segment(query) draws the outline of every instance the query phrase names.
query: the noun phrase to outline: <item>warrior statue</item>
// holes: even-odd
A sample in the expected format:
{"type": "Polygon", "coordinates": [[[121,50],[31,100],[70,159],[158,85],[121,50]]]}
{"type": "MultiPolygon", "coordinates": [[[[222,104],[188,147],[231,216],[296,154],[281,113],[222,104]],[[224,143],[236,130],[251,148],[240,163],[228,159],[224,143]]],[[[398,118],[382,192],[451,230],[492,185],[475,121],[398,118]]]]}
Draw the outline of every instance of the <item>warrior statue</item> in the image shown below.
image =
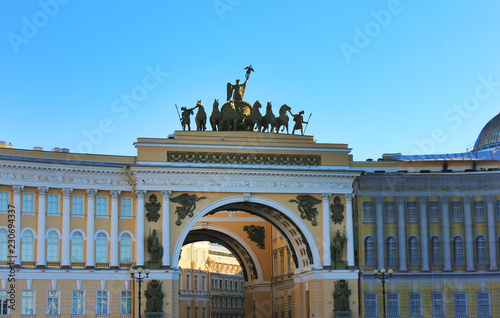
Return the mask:
{"type": "Polygon", "coordinates": [[[334,239],[333,238],[333,243],[331,248],[333,253],[335,254],[335,262],[337,263],[341,261],[344,247],[344,243],[346,239],[345,235],[341,236],[339,230],[337,230],[337,233],[334,239]]]}
{"type": "Polygon", "coordinates": [[[152,234],[148,238],[148,251],[151,255],[151,259],[154,261],[157,261],[161,259],[162,255],[162,248],[156,235],[156,230],[153,230],[152,234]]]}

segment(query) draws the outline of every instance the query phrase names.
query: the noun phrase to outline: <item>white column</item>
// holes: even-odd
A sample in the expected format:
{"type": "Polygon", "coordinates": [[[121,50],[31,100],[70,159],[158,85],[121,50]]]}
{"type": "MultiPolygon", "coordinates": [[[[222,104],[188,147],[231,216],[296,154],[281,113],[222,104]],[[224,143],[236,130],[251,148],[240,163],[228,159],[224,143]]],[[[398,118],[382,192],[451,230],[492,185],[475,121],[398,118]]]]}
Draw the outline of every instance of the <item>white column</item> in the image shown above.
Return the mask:
{"type": "Polygon", "coordinates": [[[406,253],[407,249],[406,236],[405,208],[405,197],[401,196],[397,197],[398,218],[398,222],[399,254],[399,271],[403,272],[407,272],[407,260],[406,253]]]}
{"type": "Polygon", "coordinates": [[[494,204],[495,198],[494,200],[494,195],[486,195],[487,207],[488,232],[488,233],[490,264],[490,270],[498,270],[497,259],[496,241],[495,218],[494,204]]]}
{"type": "Polygon", "coordinates": [[[376,209],[376,222],[377,244],[377,266],[379,269],[385,267],[384,252],[384,246],[385,248],[384,239],[384,229],[383,206],[383,198],[384,197],[380,196],[375,197],[376,209]]]}
{"type": "Polygon", "coordinates": [[[161,219],[162,217],[162,242],[163,252],[162,263],[162,267],[170,267],[171,263],[170,262],[170,221],[170,215],[169,213],[170,209],[169,198],[170,200],[171,191],[162,191],[162,205],[163,209],[161,219]]]}
{"type": "Polygon", "coordinates": [[[62,226],[62,245],[61,268],[70,268],[70,217],[71,219],[70,212],[70,200],[73,190],[69,188],[62,188],[63,201],[63,205],[62,226]]]}
{"type": "Polygon", "coordinates": [[[144,197],[147,192],[142,190],[138,190],[135,192],[137,199],[137,203],[136,212],[137,210],[136,221],[136,266],[144,266],[144,246],[145,242],[144,237],[144,197]]]}
{"type": "Polygon", "coordinates": [[[331,194],[322,194],[323,216],[322,222],[323,224],[323,267],[331,267],[331,244],[330,239],[331,241],[330,228],[330,220],[329,201],[331,194]]]}
{"type": "Polygon", "coordinates": [[[94,211],[95,203],[95,197],[97,193],[96,189],[86,189],[87,197],[87,229],[86,234],[87,232],[86,245],[86,268],[95,268],[94,245],[94,236],[95,232],[94,225],[94,219],[95,209],[94,211]]]}
{"type": "Polygon", "coordinates": [[[111,201],[111,225],[110,242],[111,240],[110,249],[110,268],[119,268],[118,253],[118,227],[119,221],[118,201],[121,191],[110,191],[111,201]]]}
{"type": "Polygon", "coordinates": [[[442,221],[443,243],[443,250],[444,264],[443,271],[452,271],[451,258],[452,258],[451,251],[451,242],[450,229],[449,206],[449,196],[441,196],[440,200],[441,200],[442,221]]]}
{"type": "Polygon", "coordinates": [[[37,192],[38,190],[38,211],[37,244],[37,266],[42,268],[46,266],[45,257],[45,220],[46,214],[45,216],[46,210],[45,208],[46,204],[46,196],[48,191],[48,187],[38,187],[37,192]]]}
{"type": "Polygon", "coordinates": [[[419,196],[420,219],[420,231],[421,243],[422,265],[422,271],[430,271],[429,262],[429,245],[427,217],[427,196],[419,196]]]}
{"type": "Polygon", "coordinates": [[[21,230],[20,226],[21,214],[21,196],[24,186],[14,185],[16,186],[12,186],[12,190],[14,194],[14,200],[13,204],[15,212],[14,228],[15,230],[15,244],[14,253],[12,254],[14,261],[16,265],[20,265],[21,261],[20,258],[21,254],[20,237],[21,230]]]}
{"type": "Polygon", "coordinates": [[[473,241],[472,220],[471,203],[472,199],[471,196],[463,196],[464,204],[464,221],[465,229],[466,251],[466,271],[474,271],[474,254],[473,241]]]}
{"type": "Polygon", "coordinates": [[[352,205],[352,201],[355,195],[351,194],[345,194],[346,209],[345,216],[346,214],[347,244],[347,267],[349,268],[355,266],[354,247],[354,231],[353,226],[352,205]]]}

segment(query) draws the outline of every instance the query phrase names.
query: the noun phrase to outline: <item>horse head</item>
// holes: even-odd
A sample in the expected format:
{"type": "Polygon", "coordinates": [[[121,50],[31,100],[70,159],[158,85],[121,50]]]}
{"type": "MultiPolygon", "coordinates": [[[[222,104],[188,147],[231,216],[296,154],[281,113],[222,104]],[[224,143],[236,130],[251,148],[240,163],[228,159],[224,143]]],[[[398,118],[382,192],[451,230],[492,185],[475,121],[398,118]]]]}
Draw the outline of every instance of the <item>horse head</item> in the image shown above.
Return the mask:
{"type": "Polygon", "coordinates": [[[215,99],[213,105],[213,109],[218,109],[219,105],[219,100],[217,99],[215,99]]]}
{"type": "Polygon", "coordinates": [[[202,103],[201,100],[198,100],[196,106],[197,107],[205,108],[204,107],[202,103]]]}
{"type": "Polygon", "coordinates": [[[256,108],[261,108],[262,106],[260,102],[260,101],[257,100],[254,104],[253,107],[256,108]]]}
{"type": "Polygon", "coordinates": [[[285,104],[283,105],[282,105],[279,112],[280,116],[286,116],[287,112],[291,110],[291,106],[290,108],[289,106],[285,104]]]}

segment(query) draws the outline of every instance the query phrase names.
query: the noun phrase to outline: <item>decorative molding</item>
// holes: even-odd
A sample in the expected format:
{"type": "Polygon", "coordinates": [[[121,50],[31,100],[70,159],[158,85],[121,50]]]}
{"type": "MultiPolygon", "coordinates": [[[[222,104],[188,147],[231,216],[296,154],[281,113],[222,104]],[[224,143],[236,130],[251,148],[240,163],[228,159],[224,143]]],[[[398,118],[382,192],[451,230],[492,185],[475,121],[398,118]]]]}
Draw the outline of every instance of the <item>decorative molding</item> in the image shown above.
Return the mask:
{"type": "Polygon", "coordinates": [[[21,194],[24,188],[24,186],[17,185],[13,185],[15,186],[12,186],[12,192],[15,194],[21,194]]]}
{"type": "Polygon", "coordinates": [[[185,193],[171,199],[169,200],[173,202],[181,205],[176,207],[175,212],[178,216],[176,223],[177,226],[180,226],[182,223],[181,219],[183,219],[187,216],[192,217],[194,212],[196,208],[196,202],[202,199],[206,199],[206,196],[199,197],[195,194],[190,195],[185,193]]]}
{"type": "Polygon", "coordinates": [[[142,190],[136,190],[134,193],[137,198],[144,198],[147,192],[148,191],[142,190]]]}
{"type": "Polygon", "coordinates": [[[48,191],[48,187],[45,187],[41,186],[43,187],[39,187],[38,186],[37,191],[40,196],[44,196],[46,195],[48,191]]]}
{"type": "Polygon", "coordinates": [[[72,195],[73,189],[69,188],[64,188],[61,190],[63,197],[68,197],[68,198],[72,195]]]}
{"type": "Polygon", "coordinates": [[[172,192],[173,191],[167,190],[163,190],[165,191],[161,191],[162,197],[167,200],[169,200],[170,196],[172,192]]]}
{"type": "Polygon", "coordinates": [[[86,190],[87,196],[87,197],[92,198],[94,198],[96,195],[98,190],[96,189],[88,189],[86,190]]]}
{"type": "Polygon", "coordinates": [[[255,242],[260,249],[265,249],[265,228],[262,226],[251,225],[249,226],[244,226],[243,229],[248,235],[248,237],[251,241],[255,242]]]}
{"type": "Polygon", "coordinates": [[[314,227],[318,224],[316,218],[319,212],[314,206],[322,202],[322,201],[312,196],[308,195],[299,195],[294,199],[290,199],[289,202],[296,202],[298,205],[298,209],[301,215],[301,218],[309,220],[314,227]]]}
{"type": "Polygon", "coordinates": [[[329,203],[329,200],[331,196],[332,195],[328,193],[325,193],[321,194],[321,195],[323,202],[329,203]]]}
{"type": "Polygon", "coordinates": [[[147,212],[146,215],[148,222],[154,222],[156,223],[160,217],[160,215],[159,211],[161,207],[161,204],[159,203],[157,198],[155,194],[151,194],[149,197],[149,202],[145,203],[145,208],[147,212]]]}
{"type": "Polygon", "coordinates": [[[354,200],[355,195],[351,193],[352,194],[346,194],[344,195],[346,202],[350,200],[352,203],[353,198],[354,200]]]}
{"type": "Polygon", "coordinates": [[[113,199],[118,199],[121,193],[121,191],[117,190],[114,190],[110,191],[110,197],[113,199]]]}
{"type": "Polygon", "coordinates": [[[243,198],[244,202],[249,202],[251,194],[252,193],[246,192],[243,194],[243,198]]]}
{"type": "Polygon", "coordinates": [[[330,208],[331,214],[332,212],[331,218],[334,223],[335,224],[339,223],[340,224],[343,222],[344,218],[344,212],[345,208],[341,201],[340,197],[339,196],[335,196],[334,201],[331,205],[330,203],[330,208]]]}

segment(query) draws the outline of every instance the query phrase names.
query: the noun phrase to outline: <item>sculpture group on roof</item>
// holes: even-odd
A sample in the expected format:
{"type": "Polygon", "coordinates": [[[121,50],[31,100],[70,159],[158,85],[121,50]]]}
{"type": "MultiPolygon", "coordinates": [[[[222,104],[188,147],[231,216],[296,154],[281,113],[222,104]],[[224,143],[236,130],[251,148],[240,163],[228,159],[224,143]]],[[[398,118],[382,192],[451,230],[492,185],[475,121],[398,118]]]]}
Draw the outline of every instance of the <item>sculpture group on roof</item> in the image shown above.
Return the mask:
{"type": "MultiPolygon", "coordinates": [[[[246,67],[245,81],[242,85],[238,78],[235,84],[227,83],[227,100],[219,110],[219,100],[215,99],[209,120],[212,131],[237,131],[280,132],[284,132],[289,133],[289,113],[293,119],[294,125],[292,132],[293,135],[297,129],[303,136],[312,113],[307,121],[304,120],[304,111],[302,110],[296,114],[292,114],[291,107],[286,104],[282,105],[279,110],[278,116],[274,115],[271,102],[267,102],[265,114],[261,114],[262,105],[258,99],[253,105],[243,100],[247,83],[251,73],[254,72],[252,65],[246,67]],[[306,124],[305,128],[302,124],[306,124]]],[[[183,130],[191,130],[190,123],[190,116],[194,114],[194,110],[198,109],[195,117],[196,131],[206,131],[207,117],[202,101],[198,100],[196,106],[192,108],[182,107],[179,117],[183,130]]]]}

